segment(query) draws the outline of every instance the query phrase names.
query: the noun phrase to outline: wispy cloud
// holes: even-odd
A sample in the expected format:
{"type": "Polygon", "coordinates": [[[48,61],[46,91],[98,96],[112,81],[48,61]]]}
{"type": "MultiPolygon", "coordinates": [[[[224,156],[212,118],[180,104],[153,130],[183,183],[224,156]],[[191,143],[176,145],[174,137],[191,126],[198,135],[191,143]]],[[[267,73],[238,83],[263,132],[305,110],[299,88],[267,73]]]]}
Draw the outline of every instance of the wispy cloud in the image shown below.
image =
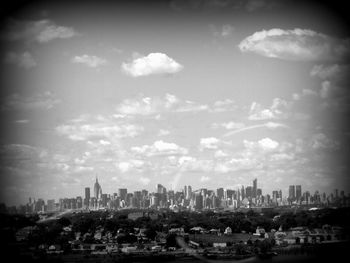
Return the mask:
{"type": "Polygon", "coordinates": [[[107,141],[115,141],[121,138],[130,137],[134,137],[138,135],[143,131],[143,127],[139,125],[128,123],[120,122],[114,118],[110,116],[85,116],[81,121],[77,121],[73,120],[63,124],[56,127],[56,132],[60,135],[65,136],[74,141],[80,141],[97,140],[99,145],[109,145],[107,141]]]}
{"type": "Polygon", "coordinates": [[[42,93],[27,97],[16,93],[4,98],[3,101],[2,105],[1,110],[48,110],[54,108],[57,104],[61,103],[61,100],[56,97],[54,93],[48,92],[44,92],[46,93],[42,93]]]}
{"type": "Polygon", "coordinates": [[[259,31],[241,41],[238,47],[243,52],[252,52],[266,57],[283,59],[288,60],[317,61],[332,61],[343,60],[349,58],[350,52],[350,39],[339,39],[308,29],[301,29],[297,28],[292,30],[287,30],[275,28],[273,29],[259,31]]]}
{"type": "Polygon", "coordinates": [[[22,21],[12,20],[5,36],[8,40],[13,41],[26,41],[30,42],[34,41],[38,43],[47,43],[55,39],[67,39],[79,35],[72,27],[68,27],[56,25],[53,21],[46,19],[42,20],[34,21],[22,21]]]}
{"type": "Polygon", "coordinates": [[[290,127],[284,124],[272,122],[266,122],[268,123],[253,125],[236,129],[225,134],[224,133],[224,137],[232,136],[232,135],[246,131],[255,129],[260,128],[276,129],[279,128],[288,128],[290,127]]]}
{"type": "Polygon", "coordinates": [[[142,57],[134,59],[130,62],[126,63],[122,63],[121,68],[124,73],[133,77],[139,77],[152,75],[165,74],[173,74],[178,72],[182,70],[183,66],[170,57],[163,53],[150,53],[149,55],[142,57]]]}
{"type": "Polygon", "coordinates": [[[5,57],[5,62],[10,64],[14,64],[20,67],[27,69],[29,69],[37,66],[37,62],[36,61],[30,52],[26,51],[22,53],[10,52],[8,52],[5,57]]]}
{"type": "Polygon", "coordinates": [[[30,122],[29,120],[24,119],[22,120],[16,120],[15,123],[20,124],[26,124],[30,122]]]}
{"type": "Polygon", "coordinates": [[[85,55],[80,56],[76,56],[71,59],[72,63],[84,64],[85,65],[92,68],[97,68],[99,67],[107,64],[107,60],[104,59],[96,56],[84,54],[85,55]]]}

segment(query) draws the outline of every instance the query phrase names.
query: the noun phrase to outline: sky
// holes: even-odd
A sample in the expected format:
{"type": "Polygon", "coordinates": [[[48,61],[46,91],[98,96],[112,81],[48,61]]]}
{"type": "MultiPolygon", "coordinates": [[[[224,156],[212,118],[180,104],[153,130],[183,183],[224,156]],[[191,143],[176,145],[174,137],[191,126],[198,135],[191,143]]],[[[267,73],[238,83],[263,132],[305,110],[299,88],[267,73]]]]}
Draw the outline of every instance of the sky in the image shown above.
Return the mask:
{"type": "Polygon", "coordinates": [[[350,191],[348,162],[350,129],[345,125],[349,115],[349,95],[347,74],[349,70],[350,41],[346,18],[341,6],[333,6],[323,1],[257,0],[201,0],[135,1],[24,1],[5,10],[1,22],[0,49],[1,67],[0,116],[2,130],[0,136],[0,201],[10,205],[25,204],[29,197],[48,199],[83,196],[85,187],[92,187],[97,175],[104,193],[116,193],[118,188],[126,188],[130,191],[144,189],[155,191],[156,184],[161,183],[168,189],[179,191],[187,184],[196,189],[202,188],[215,189],[221,187],[228,189],[251,185],[256,177],[264,195],[280,188],[286,196],[289,185],[302,185],[303,191],[332,193],[336,189],[350,191]]]}

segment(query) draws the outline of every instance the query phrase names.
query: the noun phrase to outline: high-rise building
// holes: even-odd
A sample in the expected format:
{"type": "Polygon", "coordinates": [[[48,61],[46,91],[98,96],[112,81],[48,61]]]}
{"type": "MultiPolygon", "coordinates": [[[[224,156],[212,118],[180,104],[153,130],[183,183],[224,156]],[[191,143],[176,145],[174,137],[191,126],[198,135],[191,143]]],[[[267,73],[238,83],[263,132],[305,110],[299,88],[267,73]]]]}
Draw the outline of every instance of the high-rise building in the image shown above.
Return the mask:
{"type": "Polygon", "coordinates": [[[295,199],[295,185],[290,185],[289,188],[289,195],[288,197],[290,201],[294,201],[295,199]]]}
{"type": "Polygon", "coordinates": [[[260,196],[262,196],[262,189],[260,188],[258,188],[256,193],[257,197],[260,196]]]}
{"type": "Polygon", "coordinates": [[[118,195],[120,198],[120,199],[125,201],[126,200],[127,190],[126,188],[119,188],[118,191],[118,195]]]}
{"type": "Polygon", "coordinates": [[[246,191],[245,197],[249,199],[250,198],[252,198],[252,186],[248,186],[247,185],[246,189],[245,193],[246,191]]]}
{"type": "Polygon", "coordinates": [[[296,185],[296,200],[299,201],[301,200],[302,194],[302,190],[301,185],[296,185]]]}
{"type": "Polygon", "coordinates": [[[55,211],[55,200],[53,199],[49,200],[47,200],[47,210],[48,212],[52,212],[55,211]]]}
{"type": "Polygon", "coordinates": [[[191,199],[192,195],[192,188],[189,184],[187,187],[187,192],[186,199],[189,199],[187,200],[191,199]]]}
{"type": "Polygon", "coordinates": [[[85,190],[85,194],[84,205],[87,207],[89,207],[90,197],[90,187],[86,187],[85,190]]]}
{"type": "Polygon", "coordinates": [[[258,197],[257,196],[257,178],[253,180],[252,196],[254,198],[258,197]]]}
{"type": "Polygon", "coordinates": [[[96,181],[94,185],[94,196],[96,199],[100,199],[102,195],[102,189],[99,183],[98,184],[98,179],[96,175],[96,181]]]}
{"type": "Polygon", "coordinates": [[[166,188],[161,184],[157,184],[156,188],[156,192],[160,194],[166,194],[166,188]]]}
{"type": "Polygon", "coordinates": [[[217,191],[217,196],[219,200],[223,199],[224,195],[224,189],[222,188],[218,188],[217,191]]]}

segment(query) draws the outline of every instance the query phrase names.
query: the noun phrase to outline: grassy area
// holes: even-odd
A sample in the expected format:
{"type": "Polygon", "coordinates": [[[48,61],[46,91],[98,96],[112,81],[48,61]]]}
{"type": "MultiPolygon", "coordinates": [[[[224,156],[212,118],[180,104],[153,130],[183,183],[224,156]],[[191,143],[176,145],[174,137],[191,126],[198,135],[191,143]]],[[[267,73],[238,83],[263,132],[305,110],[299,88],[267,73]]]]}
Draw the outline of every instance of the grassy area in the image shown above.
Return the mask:
{"type": "Polygon", "coordinates": [[[214,234],[190,234],[189,236],[190,240],[195,242],[214,243],[224,243],[228,242],[237,243],[241,241],[245,242],[251,238],[255,241],[256,237],[249,234],[237,233],[235,233],[231,235],[224,235],[218,236],[214,234]]]}

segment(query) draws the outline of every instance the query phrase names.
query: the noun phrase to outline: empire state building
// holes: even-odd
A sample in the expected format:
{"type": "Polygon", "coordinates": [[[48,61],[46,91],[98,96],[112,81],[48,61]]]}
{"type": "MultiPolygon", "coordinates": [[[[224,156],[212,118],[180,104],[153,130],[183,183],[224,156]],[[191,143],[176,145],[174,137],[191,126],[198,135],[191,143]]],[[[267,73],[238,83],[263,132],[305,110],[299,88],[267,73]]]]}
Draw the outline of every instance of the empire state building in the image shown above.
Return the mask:
{"type": "Polygon", "coordinates": [[[99,183],[98,182],[97,175],[96,177],[96,181],[94,185],[94,196],[97,200],[101,198],[102,194],[102,189],[99,183]]]}

